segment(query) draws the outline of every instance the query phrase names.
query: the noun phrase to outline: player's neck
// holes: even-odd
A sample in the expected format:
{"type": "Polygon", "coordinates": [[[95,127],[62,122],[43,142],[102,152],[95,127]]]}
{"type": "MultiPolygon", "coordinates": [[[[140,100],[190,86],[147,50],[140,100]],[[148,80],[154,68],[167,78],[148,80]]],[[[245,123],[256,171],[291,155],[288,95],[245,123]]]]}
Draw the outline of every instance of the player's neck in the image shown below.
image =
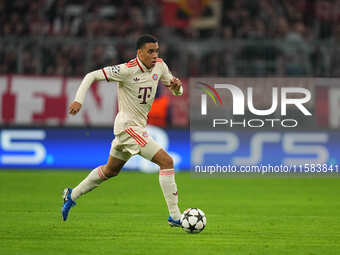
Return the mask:
{"type": "Polygon", "coordinates": [[[148,67],[144,62],[142,58],[137,54],[138,59],[143,65],[145,67],[149,70],[153,68],[152,67],[148,67]]]}

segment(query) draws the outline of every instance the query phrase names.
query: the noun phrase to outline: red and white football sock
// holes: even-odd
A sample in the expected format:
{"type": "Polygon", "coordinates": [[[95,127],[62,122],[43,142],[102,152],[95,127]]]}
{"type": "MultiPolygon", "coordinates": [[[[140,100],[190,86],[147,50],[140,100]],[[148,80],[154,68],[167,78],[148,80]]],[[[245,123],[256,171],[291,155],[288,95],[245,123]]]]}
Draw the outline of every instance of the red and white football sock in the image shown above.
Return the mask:
{"type": "Polygon", "coordinates": [[[77,186],[73,189],[71,195],[71,199],[74,201],[80,196],[92,190],[97,187],[104,181],[108,179],[109,178],[105,176],[103,172],[103,167],[105,166],[99,166],[90,172],[88,176],[77,186]]]}
{"type": "Polygon", "coordinates": [[[175,173],[174,169],[161,169],[159,173],[159,182],[165,199],[167,204],[170,215],[174,220],[179,220],[181,216],[180,209],[179,211],[178,204],[178,197],[177,186],[175,182],[175,178],[174,177],[175,173]]]}

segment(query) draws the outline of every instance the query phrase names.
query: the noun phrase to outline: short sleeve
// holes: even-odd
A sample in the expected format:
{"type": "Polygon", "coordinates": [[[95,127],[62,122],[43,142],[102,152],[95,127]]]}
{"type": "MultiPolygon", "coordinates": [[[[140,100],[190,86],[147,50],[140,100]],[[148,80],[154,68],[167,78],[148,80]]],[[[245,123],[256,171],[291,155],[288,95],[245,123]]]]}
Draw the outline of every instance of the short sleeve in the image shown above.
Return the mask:
{"type": "Polygon", "coordinates": [[[120,64],[118,65],[117,65],[105,67],[101,69],[105,77],[105,78],[108,82],[111,81],[116,81],[121,82],[125,80],[127,76],[128,72],[127,68],[125,64],[120,64]]]}
{"type": "Polygon", "coordinates": [[[161,63],[163,66],[163,72],[160,78],[161,82],[165,85],[170,85],[170,81],[173,79],[173,75],[172,74],[169,70],[168,66],[167,65],[163,60],[161,63]]]}

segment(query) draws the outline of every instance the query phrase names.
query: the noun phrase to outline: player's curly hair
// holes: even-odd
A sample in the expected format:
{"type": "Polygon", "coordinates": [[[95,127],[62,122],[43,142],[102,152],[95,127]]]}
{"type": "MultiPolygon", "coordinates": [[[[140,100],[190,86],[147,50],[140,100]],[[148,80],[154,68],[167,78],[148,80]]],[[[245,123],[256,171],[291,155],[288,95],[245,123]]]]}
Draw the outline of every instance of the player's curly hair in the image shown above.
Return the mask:
{"type": "Polygon", "coordinates": [[[158,39],[153,36],[149,34],[145,34],[141,36],[140,36],[137,41],[136,44],[136,48],[137,50],[142,48],[146,43],[154,43],[158,42],[158,39]]]}

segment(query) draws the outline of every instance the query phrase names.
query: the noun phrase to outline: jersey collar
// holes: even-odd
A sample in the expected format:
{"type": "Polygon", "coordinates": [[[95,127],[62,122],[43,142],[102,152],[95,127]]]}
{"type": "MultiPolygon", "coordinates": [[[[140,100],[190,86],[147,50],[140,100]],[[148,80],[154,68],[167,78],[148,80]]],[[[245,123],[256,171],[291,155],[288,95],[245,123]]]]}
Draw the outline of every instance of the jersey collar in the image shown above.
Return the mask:
{"type": "Polygon", "coordinates": [[[136,58],[137,64],[142,72],[144,73],[145,71],[150,72],[152,71],[152,68],[150,69],[147,68],[140,60],[137,54],[136,58]]]}

